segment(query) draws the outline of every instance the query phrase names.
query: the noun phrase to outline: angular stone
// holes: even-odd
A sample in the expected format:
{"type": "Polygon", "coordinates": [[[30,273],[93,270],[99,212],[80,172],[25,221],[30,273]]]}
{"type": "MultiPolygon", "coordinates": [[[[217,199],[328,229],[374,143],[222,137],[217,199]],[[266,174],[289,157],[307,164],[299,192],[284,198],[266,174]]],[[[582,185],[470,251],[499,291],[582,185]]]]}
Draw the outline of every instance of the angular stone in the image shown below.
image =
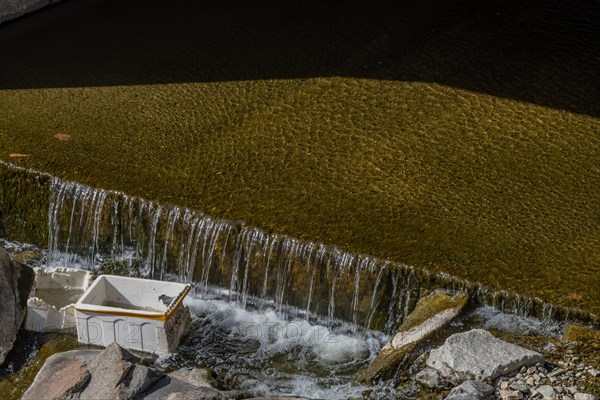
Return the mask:
{"type": "Polygon", "coordinates": [[[467,380],[460,385],[452,389],[449,394],[449,397],[460,394],[468,394],[478,399],[483,399],[494,392],[494,388],[490,385],[484,382],[473,380],[467,380]]]}
{"type": "Polygon", "coordinates": [[[475,329],[467,332],[451,335],[440,348],[432,350],[426,363],[427,365],[440,371],[445,378],[462,380],[473,379],[482,380],[487,378],[492,379],[511,372],[524,366],[529,366],[545,360],[541,354],[501,340],[495,337],[485,330],[475,329]]]}
{"type": "Polygon", "coordinates": [[[438,371],[432,368],[427,367],[415,375],[415,380],[423,386],[430,389],[439,389],[446,386],[447,382],[441,375],[438,371]]]}
{"type": "Polygon", "coordinates": [[[556,392],[552,386],[548,385],[543,385],[545,386],[541,386],[536,389],[539,394],[541,394],[543,399],[555,399],[556,397],[556,392]]]}
{"type": "Polygon", "coordinates": [[[443,400],[480,400],[480,398],[479,398],[467,393],[462,393],[458,394],[450,395],[443,400]]]}
{"type": "Polygon", "coordinates": [[[110,398],[116,400],[126,400],[131,399],[147,390],[147,389],[161,378],[162,378],[163,374],[152,368],[142,365],[136,364],[131,370],[126,377],[112,392],[110,398]]]}
{"type": "Polygon", "coordinates": [[[89,365],[89,369],[91,376],[89,383],[81,393],[80,398],[82,400],[111,399],[113,395],[117,395],[118,391],[115,390],[127,376],[134,364],[140,361],[139,357],[135,356],[115,343],[113,343],[100,353],[93,362],[89,365]]]}
{"type": "Polygon", "coordinates": [[[359,372],[355,378],[360,382],[370,382],[377,378],[389,378],[396,369],[401,360],[421,342],[455,318],[465,306],[468,300],[468,295],[464,292],[460,292],[452,296],[437,291],[420,299],[416,306],[415,310],[406,317],[393,339],[385,345],[369,367],[359,372]]]}
{"type": "Polygon", "coordinates": [[[499,396],[501,400],[518,400],[523,399],[523,395],[520,391],[512,390],[500,390],[499,392],[499,396]]]}
{"type": "Polygon", "coordinates": [[[214,386],[210,382],[210,373],[207,369],[193,368],[182,368],[167,375],[173,378],[188,383],[196,387],[208,387],[210,388],[214,386]]]}
{"type": "Polygon", "coordinates": [[[71,394],[77,392],[86,384],[90,377],[85,358],[80,355],[73,357],[72,351],[67,353],[59,353],[49,357],[30,387],[25,393],[21,399],[26,400],[54,399],[56,400],[68,398],[71,394]]]}
{"type": "Polygon", "coordinates": [[[27,301],[35,280],[35,274],[32,268],[18,262],[11,260],[10,256],[4,249],[0,248],[0,293],[1,297],[0,306],[0,366],[4,363],[6,355],[10,352],[16,339],[17,335],[25,316],[27,305],[27,301]]]}

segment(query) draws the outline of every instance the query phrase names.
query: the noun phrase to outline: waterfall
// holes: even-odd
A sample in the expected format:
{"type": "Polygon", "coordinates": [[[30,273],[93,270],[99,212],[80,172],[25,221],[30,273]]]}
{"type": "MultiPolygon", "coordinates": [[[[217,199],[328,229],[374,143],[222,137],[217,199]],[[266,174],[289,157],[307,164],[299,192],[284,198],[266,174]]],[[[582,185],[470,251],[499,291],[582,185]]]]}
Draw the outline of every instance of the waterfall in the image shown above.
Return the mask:
{"type": "MultiPolygon", "coordinates": [[[[293,307],[308,319],[315,316],[327,317],[331,322],[341,319],[359,327],[393,332],[415,305],[422,294],[439,287],[455,290],[468,290],[474,300],[508,312],[548,319],[571,319],[598,323],[598,316],[578,309],[550,305],[541,300],[512,292],[494,290],[441,273],[437,273],[396,262],[348,252],[335,246],[305,241],[253,227],[244,222],[217,218],[193,209],[164,204],[119,192],[94,188],[0,162],[0,174],[3,178],[0,188],[0,228],[2,228],[2,213],[10,212],[15,223],[26,227],[44,224],[47,231],[48,259],[57,261],[64,266],[79,266],[83,264],[93,269],[107,259],[134,259],[139,261],[145,276],[157,279],[173,279],[192,284],[195,292],[201,296],[213,287],[227,288],[229,300],[245,308],[251,295],[254,303],[273,308],[278,312],[293,307]],[[40,193],[46,190],[47,214],[45,222],[40,218],[41,210],[32,211],[32,202],[43,203],[40,193]],[[25,196],[12,188],[22,184],[23,190],[36,192],[25,196]]],[[[20,236],[7,230],[4,235],[20,236]]]]}
{"type": "Polygon", "coordinates": [[[83,259],[90,269],[107,257],[115,258],[138,257],[142,262],[145,276],[163,280],[167,275],[187,283],[192,283],[196,292],[202,294],[211,286],[229,288],[229,299],[243,308],[247,306],[248,296],[253,296],[266,303],[272,303],[278,313],[291,306],[296,307],[309,318],[313,315],[326,315],[330,320],[343,319],[359,326],[392,330],[413,307],[411,293],[425,288],[413,279],[413,268],[400,264],[393,264],[367,256],[351,254],[336,247],[300,240],[279,234],[267,232],[242,222],[215,218],[196,210],[161,204],[115,191],[106,191],[52,177],[50,187],[50,201],[48,215],[48,261],[59,260],[68,267],[83,259]]]}

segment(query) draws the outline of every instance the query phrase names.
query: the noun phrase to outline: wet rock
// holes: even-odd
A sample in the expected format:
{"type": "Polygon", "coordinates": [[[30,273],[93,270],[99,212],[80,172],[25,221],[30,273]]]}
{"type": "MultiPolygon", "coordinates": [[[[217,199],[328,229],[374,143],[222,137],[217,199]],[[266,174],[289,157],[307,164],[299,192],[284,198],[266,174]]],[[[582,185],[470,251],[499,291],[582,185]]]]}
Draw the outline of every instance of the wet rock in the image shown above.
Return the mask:
{"type": "Polygon", "coordinates": [[[441,375],[438,371],[432,368],[427,367],[415,375],[415,380],[423,386],[433,390],[440,389],[446,386],[448,383],[441,375]]]}
{"type": "Polygon", "coordinates": [[[453,296],[437,291],[420,299],[414,311],[407,316],[393,339],[384,346],[381,351],[369,367],[359,372],[355,378],[360,382],[371,382],[377,378],[389,379],[403,358],[413,350],[419,343],[444,326],[458,315],[468,301],[468,295],[462,291],[453,296]]]}
{"type": "Polygon", "coordinates": [[[57,399],[65,399],[72,394],[80,390],[88,381],[91,376],[87,367],[86,358],[77,351],[54,354],[48,359],[36,377],[33,384],[25,393],[22,400],[57,399]]]}
{"type": "Polygon", "coordinates": [[[167,375],[173,379],[177,379],[180,381],[185,382],[196,387],[207,387],[212,388],[213,386],[211,383],[212,378],[209,371],[205,369],[195,368],[182,368],[167,375]]]}
{"type": "Polygon", "coordinates": [[[478,399],[483,399],[494,392],[494,388],[490,385],[480,381],[471,380],[467,380],[460,385],[452,389],[449,394],[449,397],[460,394],[468,394],[478,399]]]}
{"type": "Polygon", "coordinates": [[[548,385],[544,385],[537,388],[536,391],[541,395],[543,399],[555,399],[556,397],[556,392],[554,388],[552,386],[548,385]]]}
{"type": "Polygon", "coordinates": [[[0,366],[4,363],[6,355],[11,350],[17,335],[25,316],[28,298],[34,283],[35,275],[33,269],[21,263],[11,260],[10,256],[4,249],[0,248],[0,295],[2,298],[0,302],[0,366]]]}
{"type": "Polygon", "coordinates": [[[524,366],[530,366],[543,361],[543,356],[538,353],[510,343],[505,342],[495,337],[485,330],[475,329],[467,332],[451,335],[440,348],[432,350],[427,361],[427,365],[438,370],[448,379],[456,379],[463,380],[472,379],[483,380],[487,378],[492,379],[511,372],[524,366]]]}

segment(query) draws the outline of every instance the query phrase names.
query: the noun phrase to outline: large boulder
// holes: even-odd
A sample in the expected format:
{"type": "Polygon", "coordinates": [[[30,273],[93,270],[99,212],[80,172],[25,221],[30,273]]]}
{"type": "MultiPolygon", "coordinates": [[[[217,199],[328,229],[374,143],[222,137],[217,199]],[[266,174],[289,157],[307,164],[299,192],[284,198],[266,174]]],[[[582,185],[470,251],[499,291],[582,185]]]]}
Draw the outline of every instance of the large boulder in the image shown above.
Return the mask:
{"type": "Polygon", "coordinates": [[[41,399],[56,400],[68,399],[95,400],[99,399],[114,400],[130,400],[142,394],[151,386],[164,375],[161,371],[141,364],[144,360],[115,344],[111,344],[104,350],[77,350],[54,354],[48,359],[23,397],[24,400],[37,400],[41,399]]]}
{"type": "Polygon", "coordinates": [[[455,334],[449,337],[440,348],[432,350],[427,361],[427,365],[438,370],[448,379],[461,381],[470,379],[483,380],[488,378],[492,379],[511,372],[524,366],[530,366],[544,361],[542,354],[524,348],[501,340],[484,330],[480,329],[474,329],[467,332],[455,334]]]}
{"type": "Polygon", "coordinates": [[[91,376],[89,382],[86,387],[82,390],[79,398],[82,400],[113,399],[117,400],[126,399],[130,399],[145,391],[163,376],[161,372],[140,364],[142,360],[117,344],[114,343],[110,345],[89,364],[89,369],[91,376]]]}
{"type": "Polygon", "coordinates": [[[7,354],[11,350],[26,313],[27,301],[35,280],[35,274],[32,268],[18,262],[12,260],[9,255],[4,249],[0,248],[0,354],[0,366],[4,363],[7,354]]]}
{"type": "Polygon", "coordinates": [[[21,400],[58,399],[65,399],[77,392],[86,385],[90,377],[88,366],[97,356],[101,352],[98,350],[76,350],[55,354],[48,358],[40,371],[35,378],[33,383],[23,396],[21,400]]]}
{"type": "Polygon", "coordinates": [[[425,339],[448,323],[458,315],[468,301],[468,296],[464,291],[451,296],[440,291],[436,291],[420,299],[416,306],[415,310],[406,317],[393,339],[385,345],[369,367],[359,372],[356,377],[357,381],[368,383],[376,379],[387,379],[391,376],[400,362],[416,347],[425,339]]]}

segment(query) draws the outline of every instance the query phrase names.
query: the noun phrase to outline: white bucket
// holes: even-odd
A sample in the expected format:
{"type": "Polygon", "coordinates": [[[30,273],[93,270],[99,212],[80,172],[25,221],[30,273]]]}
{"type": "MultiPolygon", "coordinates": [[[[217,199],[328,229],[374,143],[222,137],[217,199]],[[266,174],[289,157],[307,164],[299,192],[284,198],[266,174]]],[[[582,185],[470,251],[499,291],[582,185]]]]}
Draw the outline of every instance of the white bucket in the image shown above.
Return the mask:
{"type": "Polygon", "coordinates": [[[85,270],[65,268],[56,268],[47,270],[35,268],[36,275],[34,288],[31,296],[28,300],[26,317],[24,327],[27,330],[39,332],[50,331],[56,331],[75,330],[76,326],[74,310],[75,303],[88,287],[90,279],[90,272],[85,270]]]}
{"type": "Polygon", "coordinates": [[[115,342],[125,348],[159,354],[167,354],[174,351],[185,331],[189,318],[189,311],[181,302],[190,289],[190,285],[153,280],[106,275],[100,275],[75,305],[75,309],[78,338],[80,343],[105,346],[115,342]]]}

